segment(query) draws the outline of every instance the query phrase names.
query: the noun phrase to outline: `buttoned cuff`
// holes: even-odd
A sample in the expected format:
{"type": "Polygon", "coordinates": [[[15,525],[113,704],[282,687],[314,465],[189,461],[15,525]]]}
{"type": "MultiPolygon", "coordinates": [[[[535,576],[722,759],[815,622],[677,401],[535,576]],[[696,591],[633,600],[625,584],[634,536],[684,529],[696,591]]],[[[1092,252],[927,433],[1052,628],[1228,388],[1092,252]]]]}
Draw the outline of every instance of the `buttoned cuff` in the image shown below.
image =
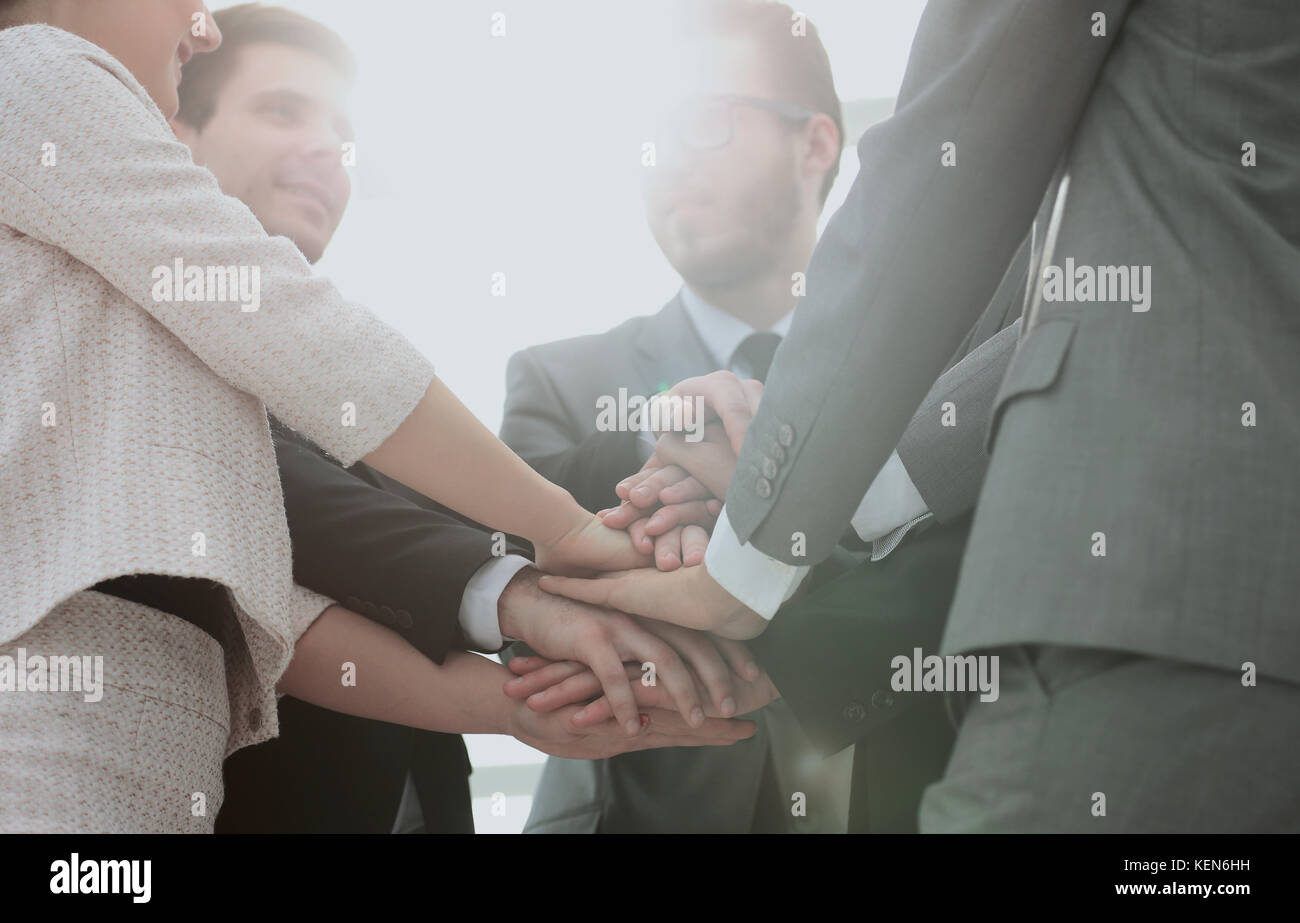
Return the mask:
{"type": "Polygon", "coordinates": [[[793,595],[811,567],[790,565],[771,557],[748,543],[742,545],[729,522],[725,505],[719,515],[707,548],[704,563],[712,578],[735,598],[767,620],[771,620],[781,605],[793,595]]]}
{"type": "Polygon", "coordinates": [[[519,555],[509,554],[489,561],[480,567],[467,583],[460,604],[458,620],[463,633],[475,649],[486,652],[495,652],[501,649],[505,643],[499,627],[498,601],[506,587],[520,569],[531,564],[529,560],[519,555]]]}

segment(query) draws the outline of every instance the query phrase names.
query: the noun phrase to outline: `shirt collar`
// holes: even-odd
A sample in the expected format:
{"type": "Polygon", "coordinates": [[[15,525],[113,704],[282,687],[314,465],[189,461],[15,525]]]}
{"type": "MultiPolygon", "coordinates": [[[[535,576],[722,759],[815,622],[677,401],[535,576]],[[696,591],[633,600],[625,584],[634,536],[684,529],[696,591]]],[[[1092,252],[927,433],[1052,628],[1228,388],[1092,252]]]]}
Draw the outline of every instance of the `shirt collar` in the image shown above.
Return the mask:
{"type": "MultiPolygon", "coordinates": [[[[701,339],[719,368],[728,368],[734,352],[749,335],[756,332],[756,328],[737,317],[709,303],[684,283],[679,293],[684,307],[701,339]]],[[[770,327],[770,331],[784,338],[790,329],[794,311],[793,308],[770,327]]]]}

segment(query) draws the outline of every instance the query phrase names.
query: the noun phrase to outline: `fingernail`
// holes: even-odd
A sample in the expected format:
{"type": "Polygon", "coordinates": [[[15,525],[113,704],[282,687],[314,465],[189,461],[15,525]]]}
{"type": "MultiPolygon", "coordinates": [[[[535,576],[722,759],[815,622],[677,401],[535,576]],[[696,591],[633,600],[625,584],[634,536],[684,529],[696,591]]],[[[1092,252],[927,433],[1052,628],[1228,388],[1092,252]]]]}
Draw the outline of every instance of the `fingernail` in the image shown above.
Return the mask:
{"type": "Polygon", "coordinates": [[[651,492],[649,488],[642,486],[638,486],[631,491],[632,495],[640,499],[647,499],[651,497],[651,492]]]}
{"type": "Polygon", "coordinates": [[[633,735],[639,732],[641,725],[638,719],[629,719],[625,724],[625,728],[629,735],[633,735]]]}
{"type": "Polygon", "coordinates": [[[735,712],[736,704],[732,697],[727,697],[722,701],[720,708],[724,716],[729,716],[735,712]]]}
{"type": "Polygon", "coordinates": [[[522,681],[524,677],[515,677],[507,682],[507,686],[518,686],[522,681]]]}
{"type": "Polygon", "coordinates": [[[701,708],[697,706],[691,711],[691,721],[692,725],[697,727],[703,723],[705,719],[705,716],[701,708]]]}
{"type": "Polygon", "coordinates": [[[582,709],[574,715],[572,720],[576,722],[584,719],[587,713],[585,709],[582,709]]]}

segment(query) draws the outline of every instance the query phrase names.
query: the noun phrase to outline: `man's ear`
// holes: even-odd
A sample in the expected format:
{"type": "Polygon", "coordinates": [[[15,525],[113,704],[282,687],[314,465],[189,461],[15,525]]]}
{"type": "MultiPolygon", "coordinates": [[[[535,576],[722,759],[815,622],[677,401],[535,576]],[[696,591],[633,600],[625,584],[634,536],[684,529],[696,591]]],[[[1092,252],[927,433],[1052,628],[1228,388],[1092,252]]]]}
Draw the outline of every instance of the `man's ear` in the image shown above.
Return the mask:
{"type": "Polygon", "coordinates": [[[842,147],[839,132],[831,118],[823,113],[818,113],[809,119],[804,131],[805,149],[803,168],[806,174],[822,177],[840,157],[842,147]]]}

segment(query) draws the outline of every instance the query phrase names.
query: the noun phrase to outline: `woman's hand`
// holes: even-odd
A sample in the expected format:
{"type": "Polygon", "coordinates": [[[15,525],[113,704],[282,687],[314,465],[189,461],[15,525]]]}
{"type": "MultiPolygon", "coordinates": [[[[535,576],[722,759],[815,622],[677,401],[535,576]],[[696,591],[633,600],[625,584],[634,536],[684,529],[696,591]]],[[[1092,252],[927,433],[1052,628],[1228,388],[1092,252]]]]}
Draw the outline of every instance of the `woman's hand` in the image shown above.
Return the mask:
{"type": "Polygon", "coordinates": [[[519,700],[511,709],[509,732],[518,740],[550,755],[576,759],[601,759],[627,752],[664,747],[697,746],[727,746],[752,736],[757,728],[754,722],[740,719],[709,718],[698,728],[691,728],[675,711],[647,705],[640,713],[641,731],[634,736],[628,736],[612,716],[598,722],[590,715],[585,715],[581,727],[575,724],[574,719],[583,709],[576,705],[550,712],[538,712],[519,700]]]}
{"type": "MultiPolygon", "coordinates": [[[[598,678],[580,662],[553,662],[540,657],[517,657],[507,664],[517,677],[506,684],[505,691],[511,697],[524,699],[531,710],[544,713],[560,712],[573,728],[584,728],[603,725],[611,720],[612,711],[608,700],[601,695],[601,684],[598,678]],[[581,703],[588,703],[581,708],[575,707],[581,703]]],[[[737,695],[733,705],[735,714],[750,714],[781,696],[765,672],[756,669],[753,678],[744,679],[736,687],[737,695]]],[[[671,699],[661,687],[636,682],[640,675],[636,665],[629,664],[626,668],[629,679],[634,681],[638,705],[643,709],[671,707],[671,699]]],[[[710,718],[720,717],[715,713],[709,712],[710,718]]]]}
{"type": "Polygon", "coordinates": [[[722,500],[735,469],[736,458],[727,441],[727,435],[719,423],[710,423],[705,427],[703,441],[689,444],[680,434],[670,433],[661,437],[654,453],[641,470],[615,485],[615,492],[623,501],[620,506],[597,514],[608,527],[627,530],[637,550],[644,554],[652,554],[656,568],[666,571],[699,564],[703,561],[709,535],[722,508],[722,500]]]}
{"type": "Polygon", "coordinates": [[[652,560],[650,555],[639,550],[628,532],[607,527],[598,516],[581,509],[574,503],[576,511],[564,528],[548,543],[535,543],[536,561],[539,568],[550,573],[569,575],[581,575],[610,570],[618,570],[648,566],[652,560]]]}

